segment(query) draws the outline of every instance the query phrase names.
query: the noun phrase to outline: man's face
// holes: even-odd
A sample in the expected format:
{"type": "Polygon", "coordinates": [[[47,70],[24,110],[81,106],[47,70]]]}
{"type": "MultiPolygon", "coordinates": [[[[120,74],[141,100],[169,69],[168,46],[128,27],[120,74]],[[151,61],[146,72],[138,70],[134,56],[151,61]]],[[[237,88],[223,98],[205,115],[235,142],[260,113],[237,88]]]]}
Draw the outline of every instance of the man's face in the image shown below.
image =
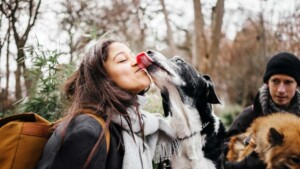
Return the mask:
{"type": "Polygon", "coordinates": [[[281,74],[276,74],[271,76],[267,84],[269,88],[270,94],[272,98],[273,101],[279,106],[289,106],[291,102],[291,101],[294,96],[296,92],[297,87],[297,83],[293,77],[287,75],[281,74]]]}

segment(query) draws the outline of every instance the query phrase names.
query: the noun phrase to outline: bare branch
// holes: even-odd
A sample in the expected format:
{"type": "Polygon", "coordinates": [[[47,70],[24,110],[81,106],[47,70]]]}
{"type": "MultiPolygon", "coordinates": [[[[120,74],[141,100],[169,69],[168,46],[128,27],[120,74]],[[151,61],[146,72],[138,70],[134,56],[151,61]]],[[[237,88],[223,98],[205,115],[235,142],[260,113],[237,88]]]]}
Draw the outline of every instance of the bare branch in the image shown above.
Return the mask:
{"type": "Polygon", "coordinates": [[[12,23],[10,23],[12,27],[14,34],[14,36],[16,43],[20,41],[20,37],[17,30],[16,25],[17,20],[15,15],[19,5],[19,1],[17,1],[19,0],[15,1],[15,7],[13,8],[11,8],[9,4],[8,6],[11,12],[10,21],[12,23]]]}
{"type": "Polygon", "coordinates": [[[30,3],[29,12],[30,16],[29,18],[28,25],[25,32],[24,33],[22,37],[22,40],[26,41],[28,37],[28,35],[30,31],[34,25],[37,19],[39,8],[40,8],[41,0],[39,0],[36,8],[35,9],[34,15],[32,16],[33,7],[34,5],[32,4],[34,4],[33,0],[31,0],[30,3]],[[31,18],[33,17],[33,19],[31,18]]]}

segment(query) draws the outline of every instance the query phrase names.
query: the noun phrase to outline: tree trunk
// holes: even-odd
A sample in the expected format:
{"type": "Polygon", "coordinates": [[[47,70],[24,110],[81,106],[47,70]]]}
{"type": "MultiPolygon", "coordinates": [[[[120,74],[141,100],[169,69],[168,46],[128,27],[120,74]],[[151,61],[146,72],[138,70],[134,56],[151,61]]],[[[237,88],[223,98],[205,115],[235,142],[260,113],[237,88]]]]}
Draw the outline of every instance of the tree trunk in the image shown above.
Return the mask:
{"type": "Polygon", "coordinates": [[[145,15],[145,8],[140,7],[140,3],[141,2],[135,1],[135,6],[138,10],[137,9],[138,15],[136,15],[137,23],[138,23],[143,26],[140,26],[140,43],[137,43],[137,49],[143,49],[145,47],[146,33],[147,25],[143,22],[143,18],[145,15]]]}
{"type": "Polygon", "coordinates": [[[202,72],[205,71],[206,60],[207,52],[207,45],[206,38],[204,32],[205,32],[204,27],[204,21],[202,12],[201,8],[201,4],[200,0],[193,0],[194,6],[194,17],[195,15],[194,22],[194,30],[195,34],[194,45],[194,52],[193,56],[192,61],[193,66],[195,66],[197,70],[202,72]]]}
{"type": "Polygon", "coordinates": [[[208,69],[209,73],[215,66],[216,61],[217,63],[217,58],[219,51],[219,46],[222,34],[221,34],[222,32],[221,27],[222,29],[222,24],[224,12],[224,0],[218,0],[216,5],[213,9],[212,17],[213,15],[212,24],[212,32],[210,48],[209,53],[210,58],[209,59],[208,69]]]}
{"type": "Polygon", "coordinates": [[[72,63],[74,58],[73,59],[74,55],[74,50],[76,50],[73,44],[74,40],[74,37],[72,31],[71,33],[73,26],[70,26],[70,30],[69,28],[67,31],[69,38],[69,43],[68,43],[70,51],[69,50],[70,56],[69,64],[70,63],[72,63]]]}
{"type": "Polygon", "coordinates": [[[21,67],[18,63],[17,68],[17,69],[15,73],[15,80],[16,78],[15,83],[15,94],[16,100],[20,100],[22,98],[22,94],[21,81],[21,67]]]}
{"type": "MultiPolygon", "coordinates": [[[[264,23],[265,22],[264,20],[263,13],[260,13],[259,18],[260,18],[260,22],[258,23],[260,23],[258,35],[260,36],[256,39],[259,41],[258,57],[259,56],[260,63],[266,63],[266,52],[267,54],[266,39],[264,23]]],[[[259,71],[257,71],[258,75],[261,75],[263,73],[264,69],[264,68],[260,66],[258,67],[257,67],[259,71]]]]}
{"type": "Polygon", "coordinates": [[[173,33],[170,23],[169,18],[168,11],[166,9],[165,2],[164,0],[160,0],[160,3],[162,7],[163,13],[165,18],[165,22],[167,29],[167,37],[169,48],[169,52],[172,56],[176,54],[177,53],[176,51],[176,47],[174,42],[173,33]]]}
{"type": "Polygon", "coordinates": [[[10,63],[9,56],[10,50],[9,52],[10,40],[10,25],[9,28],[7,29],[9,29],[7,37],[7,41],[6,54],[6,82],[5,89],[6,93],[4,94],[7,94],[3,97],[7,100],[8,100],[9,87],[10,75],[10,63]]]}
{"type": "MultiPolygon", "coordinates": [[[[25,55],[24,48],[30,32],[34,25],[36,20],[37,20],[38,13],[41,2],[41,0],[38,0],[37,4],[36,5],[34,0],[31,0],[27,1],[29,6],[29,8],[28,12],[29,16],[28,23],[24,23],[24,25],[26,24],[27,26],[24,33],[21,36],[17,29],[18,26],[17,15],[16,11],[20,9],[19,6],[19,0],[17,0],[13,9],[10,6],[11,13],[9,16],[9,18],[15,41],[15,42],[17,49],[17,67],[16,74],[15,72],[16,78],[15,95],[18,100],[22,97],[21,79],[22,75],[24,77],[26,93],[29,89],[31,85],[31,80],[27,78],[27,69],[25,63],[25,55]]],[[[13,5],[11,4],[7,4],[8,6],[13,5]]]]}
{"type": "Polygon", "coordinates": [[[25,88],[25,93],[23,93],[27,96],[29,88],[30,90],[32,79],[31,81],[28,77],[28,71],[25,64],[25,51],[24,53],[25,42],[27,41],[21,40],[20,39],[18,44],[17,42],[17,47],[18,51],[17,54],[18,55],[17,59],[17,63],[16,80],[16,99],[18,100],[22,98],[23,91],[21,83],[22,76],[24,78],[25,88]]]}

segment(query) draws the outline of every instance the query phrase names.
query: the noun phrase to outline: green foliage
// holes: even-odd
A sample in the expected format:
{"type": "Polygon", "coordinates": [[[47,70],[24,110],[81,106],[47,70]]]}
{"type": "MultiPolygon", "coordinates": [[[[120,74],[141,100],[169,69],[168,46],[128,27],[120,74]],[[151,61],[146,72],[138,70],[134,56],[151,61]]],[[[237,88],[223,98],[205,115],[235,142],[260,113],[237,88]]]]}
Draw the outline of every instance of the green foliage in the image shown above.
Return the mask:
{"type": "Polygon", "coordinates": [[[242,111],[242,107],[239,105],[232,105],[228,106],[225,110],[223,110],[221,118],[223,123],[224,123],[227,128],[231,125],[236,116],[242,111]]]}
{"type": "Polygon", "coordinates": [[[163,115],[164,114],[162,106],[162,99],[159,91],[156,87],[152,87],[145,95],[147,101],[145,105],[144,104],[142,108],[147,111],[151,113],[159,113],[163,115]]]}
{"type": "Polygon", "coordinates": [[[158,169],[159,166],[157,166],[159,165],[153,162],[155,161],[152,162],[153,166],[153,169],[158,169]]]}
{"type": "Polygon", "coordinates": [[[29,96],[26,97],[18,102],[18,106],[17,110],[19,113],[24,112],[33,112],[38,114],[51,121],[53,121],[61,117],[64,110],[65,101],[64,97],[60,94],[60,88],[62,84],[74,69],[72,65],[60,64],[58,59],[61,54],[57,51],[52,51],[46,50],[39,46],[38,48],[28,48],[29,53],[30,53],[29,57],[31,61],[32,65],[28,72],[28,77],[30,78],[32,86],[29,92],[29,96]]]}
{"type": "Polygon", "coordinates": [[[0,112],[0,119],[6,117],[13,115],[14,115],[14,112],[12,110],[8,110],[4,112],[0,112]]]}

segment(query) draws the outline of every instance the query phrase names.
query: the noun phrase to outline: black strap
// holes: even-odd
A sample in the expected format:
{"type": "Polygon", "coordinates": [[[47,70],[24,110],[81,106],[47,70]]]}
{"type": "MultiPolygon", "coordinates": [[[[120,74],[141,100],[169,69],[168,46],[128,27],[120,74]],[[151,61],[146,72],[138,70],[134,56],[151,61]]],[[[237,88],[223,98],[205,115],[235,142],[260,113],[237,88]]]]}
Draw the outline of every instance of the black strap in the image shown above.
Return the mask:
{"type": "Polygon", "coordinates": [[[12,121],[17,121],[15,120],[26,122],[35,122],[36,120],[35,121],[35,117],[34,113],[25,113],[21,114],[18,114],[7,117],[0,120],[0,127],[1,127],[6,124],[12,121]]]}

